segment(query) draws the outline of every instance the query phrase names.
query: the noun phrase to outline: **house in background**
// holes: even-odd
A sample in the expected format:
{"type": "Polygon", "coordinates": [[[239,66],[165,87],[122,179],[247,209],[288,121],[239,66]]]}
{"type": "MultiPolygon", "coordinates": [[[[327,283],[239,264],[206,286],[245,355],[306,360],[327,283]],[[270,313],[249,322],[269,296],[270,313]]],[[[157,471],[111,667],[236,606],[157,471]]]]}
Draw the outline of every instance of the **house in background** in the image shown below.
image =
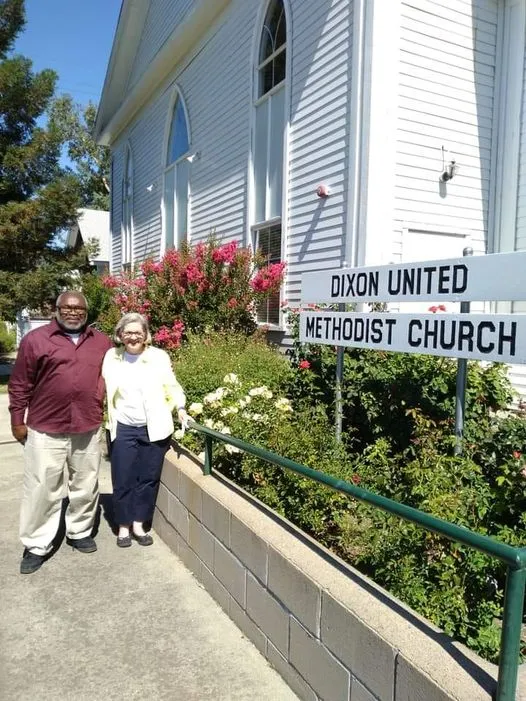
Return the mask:
{"type": "MultiPolygon", "coordinates": [[[[308,271],[460,256],[467,245],[477,254],[526,249],[526,0],[196,0],[123,0],[97,120],[96,139],[112,148],[111,268],[115,272],[147,257],[159,257],[168,247],[205,240],[213,229],[217,237],[261,248],[270,261],[285,260],[288,274],[281,297],[291,304],[300,302],[301,275],[308,271]]],[[[278,300],[261,312],[260,321],[284,332],[278,300]]],[[[526,371],[515,366],[511,371],[516,386],[526,395],[526,371]]],[[[526,311],[526,304],[499,305],[499,311],[526,311]]]]}
{"type": "Polygon", "coordinates": [[[98,253],[88,255],[90,263],[98,274],[109,273],[110,257],[110,219],[109,212],[100,210],[88,209],[79,209],[78,217],[76,223],[69,229],[66,241],[66,247],[78,251],[83,247],[90,242],[95,242],[98,246],[98,253]]]}

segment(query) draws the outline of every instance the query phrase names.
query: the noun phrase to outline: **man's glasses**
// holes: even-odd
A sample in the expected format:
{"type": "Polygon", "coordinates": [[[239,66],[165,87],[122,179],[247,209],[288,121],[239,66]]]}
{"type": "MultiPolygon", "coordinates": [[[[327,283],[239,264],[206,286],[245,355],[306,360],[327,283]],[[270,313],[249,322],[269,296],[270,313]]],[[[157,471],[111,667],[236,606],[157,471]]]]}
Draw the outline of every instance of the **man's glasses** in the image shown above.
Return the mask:
{"type": "Polygon", "coordinates": [[[61,313],[68,313],[81,314],[85,314],[87,311],[86,307],[75,306],[71,306],[67,305],[65,306],[59,306],[58,308],[61,313]]]}

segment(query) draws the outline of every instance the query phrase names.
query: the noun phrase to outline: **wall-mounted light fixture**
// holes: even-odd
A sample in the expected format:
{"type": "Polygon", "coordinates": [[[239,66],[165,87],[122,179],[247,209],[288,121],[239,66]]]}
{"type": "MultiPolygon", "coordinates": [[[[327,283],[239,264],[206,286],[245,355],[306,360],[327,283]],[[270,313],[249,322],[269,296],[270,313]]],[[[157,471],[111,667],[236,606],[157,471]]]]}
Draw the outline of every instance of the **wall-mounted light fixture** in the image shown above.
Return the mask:
{"type": "Polygon", "coordinates": [[[449,163],[441,174],[440,179],[441,182],[447,182],[452,179],[457,172],[458,168],[456,161],[452,160],[449,163]]]}
{"type": "Polygon", "coordinates": [[[452,179],[456,174],[458,170],[458,166],[456,160],[450,160],[446,163],[447,160],[446,153],[449,158],[449,153],[447,149],[442,145],[442,172],[439,178],[440,182],[445,183],[452,179]]]}
{"type": "Polygon", "coordinates": [[[189,163],[193,163],[195,161],[200,159],[200,155],[201,155],[199,151],[197,151],[187,156],[186,159],[189,163]]]}

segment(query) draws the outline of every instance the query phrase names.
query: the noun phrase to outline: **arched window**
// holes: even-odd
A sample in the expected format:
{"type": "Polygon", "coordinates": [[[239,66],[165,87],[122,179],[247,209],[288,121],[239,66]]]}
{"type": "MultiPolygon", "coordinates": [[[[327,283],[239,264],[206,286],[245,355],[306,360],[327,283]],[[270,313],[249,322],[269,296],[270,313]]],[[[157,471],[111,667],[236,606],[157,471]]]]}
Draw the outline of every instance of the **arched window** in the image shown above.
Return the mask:
{"type": "MultiPolygon", "coordinates": [[[[282,261],[282,221],[284,151],[286,123],[287,36],[286,15],[283,0],[271,0],[265,15],[256,57],[254,102],[255,118],[254,150],[253,155],[254,193],[252,234],[254,247],[263,252],[268,262],[272,263],[282,261]]],[[[280,300],[278,295],[264,303],[258,311],[258,321],[269,324],[280,324],[280,300]]]]}
{"type": "Polygon", "coordinates": [[[168,141],[166,163],[164,178],[164,221],[165,229],[164,236],[165,248],[178,247],[187,239],[189,161],[187,160],[189,148],[189,134],[184,106],[181,97],[177,94],[172,114],[168,141]]]}
{"type": "Polygon", "coordinates": [[[122,186],[122,232],[121,255],[121,262],[123,269],[130,269],[132,264],[133,250],[133,166],[131,148],[128,146],[126,150],[124,174],[122,186]]]}

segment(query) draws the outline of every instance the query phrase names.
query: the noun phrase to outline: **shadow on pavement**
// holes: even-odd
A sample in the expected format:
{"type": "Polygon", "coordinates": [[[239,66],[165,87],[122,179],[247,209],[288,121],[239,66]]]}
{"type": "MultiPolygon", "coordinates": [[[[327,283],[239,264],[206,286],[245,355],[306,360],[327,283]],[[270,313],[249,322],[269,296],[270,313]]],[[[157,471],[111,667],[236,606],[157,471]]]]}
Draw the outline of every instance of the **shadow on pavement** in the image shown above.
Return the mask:
{"type": "MultiPolygon", "coordinates": [[[[118,530],[113,519],[113,514],[112,493],[102,493],[100,495],[93,529],[92,536],[96,537],[99,531],[101,519],[104,518],[112,532],[117,535],[118,530]]],[[[52,543],[52,550],[46,558],[46,560],[53,557],[63,545],[66,535],[65,516],[69,501],[68,496],[62,499],[60,523],[58,531],[52,543]]]]}

